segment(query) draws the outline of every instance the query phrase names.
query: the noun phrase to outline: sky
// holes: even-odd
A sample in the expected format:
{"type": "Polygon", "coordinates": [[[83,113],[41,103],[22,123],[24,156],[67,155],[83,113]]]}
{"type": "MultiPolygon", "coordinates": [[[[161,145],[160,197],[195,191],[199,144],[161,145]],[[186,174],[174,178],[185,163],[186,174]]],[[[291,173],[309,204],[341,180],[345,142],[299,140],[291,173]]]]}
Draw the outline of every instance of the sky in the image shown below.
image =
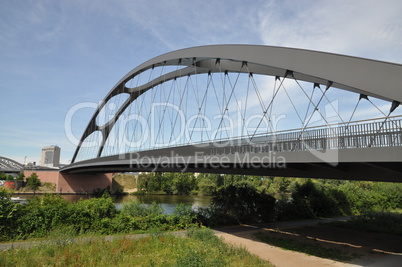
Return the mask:
{"type": "MultiPolygon", "coordinates": [[[[299,0],[228,0],[224,1],[148,0],[3,0],[0,4],[0,155],[22,162],[39,162],[42,146],[57,145],[61,147],[61,163],[69,164],[77,144],[67,137],[65,121],[69,110],[83,103],[97,104],[123,76],[138,65],[156,56],[175,50],[194,46],[218,44],[253,44],[291,47],[343,54],[392,62],[402,64],[402,1],[396,0],[375,1],[371,0],[299,0]]],[[[79,140],[95,109],[87,108],[75,112],[68,129],[79,140]]]]}

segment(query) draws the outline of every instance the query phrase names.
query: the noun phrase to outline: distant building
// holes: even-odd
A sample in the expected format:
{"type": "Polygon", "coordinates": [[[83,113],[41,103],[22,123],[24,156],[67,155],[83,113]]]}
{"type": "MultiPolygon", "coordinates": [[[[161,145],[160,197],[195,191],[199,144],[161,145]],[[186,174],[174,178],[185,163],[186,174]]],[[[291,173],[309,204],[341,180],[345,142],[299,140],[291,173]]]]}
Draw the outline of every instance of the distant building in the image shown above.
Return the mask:
{"type": "Polygon", "coordinates": [[[56,146],[50,146],[42,148],[41,160],[41,164],[42,166],[51,167],[58,167],[60,164],[60,151],[61,151],[60,147],[56,146]]]}

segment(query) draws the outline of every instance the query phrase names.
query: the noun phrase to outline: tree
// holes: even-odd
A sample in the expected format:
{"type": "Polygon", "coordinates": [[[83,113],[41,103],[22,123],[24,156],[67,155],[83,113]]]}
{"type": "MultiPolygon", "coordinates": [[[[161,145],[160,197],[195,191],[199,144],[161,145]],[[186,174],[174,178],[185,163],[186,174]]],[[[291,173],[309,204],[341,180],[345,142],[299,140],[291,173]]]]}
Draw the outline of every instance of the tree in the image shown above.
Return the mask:
{"type": "Polygon", "coordinates": [[[306,218],[327,217],[334,216],[345,215],[350,212],[349,205],[347,199],[345,195],[342,191],[334,189],[327,189],[323,186],[319,186],[310,179],[309,179],[302,185],[296,184],[296,191],[292,195],[292,200],[293,208],[295,212],[299,218],[306,218]]]}
{"type": "MultiPolygon", "coordinates": [[[[216,189],[222,187],[224,184],[224,175],[220,174],[204,173],[200,173],[197,177],[198,185],[200,188],[200,183],[205,180],[211,181],[214,185],[215,185],[216,189]]],[[[209,183],[208,181],[207,183],[209,183]]],[[[201,191],[201,188],[200,189],[201,191]]]]}
{"type": "Polygon", "coordinates": [[[24,173],[22,172],[21,172],[17,175],[16,180],[23,181],[23,180],[25,177],[24,173]]]}
{"type": "Polygon", "coordinates": [[[240,223],[249,222],[265,222],[270,221],[273,219],[275,207],[275,198],[269,195],[264,192],[260,192],[253,186],[251,182],[246,181],[242,181],[235,184],[220,189],[216,191],[212,199],[211,208],[216,217],[215,219],[222,221],[216,223],[227,223],[242,222],[240,223]]]}
{"type": "Polygon", "coordinates": [[[137,189],[141,191],[145,191],[147,190],[148,178],[147,174],[146,173],[142,173],[138,175],[137,182],[137,189]]]}
{"type": "Polygon", "coordinates": [[[3,180],[10,181],[14,180],[15,177],[12,175],[7,175],[3,172],[1,173],[0,174],[0,180],[3,180]]]}
{"type": "Polygon", "coordinates": [[[186,195],[190,193],[191,191],[196,189],[196,180],[193,173],[175,173],[174,176],[173,184],[172,188],[174,189],[174,193],[182,195],[186,195]]]}
{"type": "Polygon", "coordinates": [[[0,180],[7,180],[7,176],[4,172],[0,172],[0,180]]]}
{"type": "Polygon", "coordinates": [[[162,190],[167,194],[172,194],[173,192],[173,185],[174,173],[163,173],[162,178],[162,183],[161,190],[162,190]]]}
{"type": "Polygon", "coordinates": [[[147,192],[157,192],[161,190],[162,176],[162,174],[158,172],[152,172],[147,175],[147,179],[148,179],[146,188],[147,192]]]}
{"type": "Polygon", "coordinates": [[[41,185],[41,181],[39,179],[37,174],[36,173],[32,173],[28,178],[27,176],[26,183],[26,187],[34,191],[35,194],[36,192],[36,191],[39,187],[41,185]]]}
{"type": "MultiPolygon", "coordinates": [[[[202,180],[198,181],[198,184],[199,192],[204,195],[212,195],[217,189],[217,187],[215,183],[209,179],[207,178],[203,178],[202,180]]],[[[199,176],[198,179],[200,179],[199,176]]]]}

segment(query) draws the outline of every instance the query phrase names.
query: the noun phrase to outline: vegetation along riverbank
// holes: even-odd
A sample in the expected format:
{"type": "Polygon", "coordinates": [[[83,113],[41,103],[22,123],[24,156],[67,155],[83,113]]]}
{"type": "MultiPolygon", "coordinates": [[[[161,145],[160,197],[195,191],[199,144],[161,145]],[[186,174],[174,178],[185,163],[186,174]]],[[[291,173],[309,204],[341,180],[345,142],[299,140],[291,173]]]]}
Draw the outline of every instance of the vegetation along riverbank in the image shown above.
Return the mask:
{"type": "MultiPolygon", "coordinates": [[[[47,239],[53,236],[60,236],[67,240],[74,237],[81,236],[120,235],[139,233],[149,233],[156,234],[172,231],[242,223],[255,223],[348,215],[357,216],[352,220],[359,229],[363,225],[369,225],[362,219],[381,220],[384,227],[395,229],[400,225],[400,216],[387,215],[402,210],[402,185],[390,183],[273,177],[259,177],[231,175],[200,175],[196,177],[192,174],[174,174],[170,190],[164,182],[163,174],[158,175],[152,174],[151,178],[135,181],[144,184],[138,188],[143,194],[156,193],[163,189],[165,194],[207,192],[212,196],[211,205],[206,208],[201,208],[195,211],[188,205],[177,205],[172,214],[164,214],[161,205],[157,203],[147,205],[137,202],[123,203],[121,209],[117,209],[112,196],[107,191],[100,197],[81,200],[77,202],[69,202],[58,195],[46,195],[41,198],[34,198],[22,205],[15,203],[11,200],[12,191],[0,190],[0,238],[2,242],[25,240],[36,240],[47,239]]],[[[192,260],[197,260],[198,255],[204,255],[202,250],[198,252],[193,251],[192,260]]],[[[64,248],[64,252],[71,256],[72,247],[64,248]]],[[[175,239],[166,236],[171,243],[176,243],[175,239]]],[[[57,251],[51,250],[50,255],[59,255],[57,251]]],[[[81,252],[77,252],[75,257],[81,257],[81,252]]],[[[172,261],[180,262],[179,257],[172,261]]],[[[114,247],[113,242],[107,244],[114,247]]]]}

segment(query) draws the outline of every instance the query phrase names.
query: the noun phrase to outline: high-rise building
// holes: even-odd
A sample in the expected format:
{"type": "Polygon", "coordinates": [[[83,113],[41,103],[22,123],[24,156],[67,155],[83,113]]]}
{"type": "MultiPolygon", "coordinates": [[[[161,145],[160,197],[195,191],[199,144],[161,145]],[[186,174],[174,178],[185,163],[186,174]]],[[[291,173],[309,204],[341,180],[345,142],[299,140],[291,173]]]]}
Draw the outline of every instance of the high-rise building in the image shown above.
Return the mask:
{"type": "Polygon", "coordinates": [[[42,148],[41,160],[41,164],[42,166],[53,167],[58,167],[60,164],[60,151],[61,151],[60,147],[56,146],[50,146],[42,148]]]}

